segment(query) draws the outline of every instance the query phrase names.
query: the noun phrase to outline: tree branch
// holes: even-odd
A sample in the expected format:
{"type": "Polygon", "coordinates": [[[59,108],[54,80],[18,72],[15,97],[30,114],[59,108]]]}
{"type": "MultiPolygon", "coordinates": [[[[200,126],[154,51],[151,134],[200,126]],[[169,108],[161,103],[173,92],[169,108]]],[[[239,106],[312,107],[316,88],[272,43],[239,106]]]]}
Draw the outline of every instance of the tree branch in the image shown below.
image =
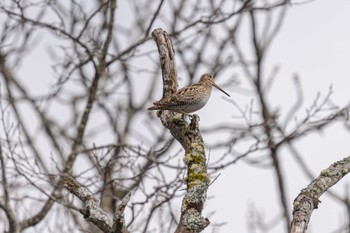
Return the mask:
{"type": "Polygon", "coordinates": [[[84,208],[80,210],[86,220],[91,222],[98,227],[104,232],[112,232],[113,220],[100,208],[99,203],[94,197],[92,193],[85,187],[80,184],[72,177],[69,176],[64,178],[63,183],[63,187],[67,189],[80,200],[84,203],[84,208]]]}
{"type": "Polygon", "coordinates": [[[84,217],[87,221],[91,222],[98,227],[104,232],[109,233],[128,233],[125,222],[124,215],[124,211],[126,206],[130,199],[131,194],[130,193],[125,196],[118,207],[113,220],[111,218],[108,214],[104,212],[100,206],[99,202],[87,188],[83,186],[79,183],[71,176],[64,177],[63,187],[67,189],[80,200],[84,203],[84,208],[79,211],[84,215],[84,217]]]}
{"type": "Polygon", "coordinates": [[[306,232],[311,216],[313,210],[318,208],[319,199],[321,195],[343,178],[344,176],[350,172],[350,156],[340,161],[336,162],[326,169],[322,171],[318,178],[313,181],[304,189],[301,192],[294,201],[293,218],[291,225],[290,233],[302,233],[306,232]]]}
{"type": "MultiPolygon", "coordinates": [[[[200,133],[198,124],[199,118],[198,116],[194,115],[190,124],[189,124],[175,113],[170,111],[160,111],[158,115],[164,126],[169,129],[170,132],[177,141],[179,141],[185,150],[184,161],[187,167],[187,179],[186,177],[187,191],[182,202],[180,222],[175,232],[178,233],[191,233],[200,232],[209,225],[209,220],[201,216],[204,203],[206,199],[206,193],[210,183],[210,178],[207,172],[206,162],[206,158],[203,139],[200,133]]],[[[175,63],[174,51],[171,40],[166,32],[161,29],[155,29],[152,34],[153,38],[157,44],[161,63],[163,79],[163,97],[175,92],[177,91],[177,85],[175,63]]]]}

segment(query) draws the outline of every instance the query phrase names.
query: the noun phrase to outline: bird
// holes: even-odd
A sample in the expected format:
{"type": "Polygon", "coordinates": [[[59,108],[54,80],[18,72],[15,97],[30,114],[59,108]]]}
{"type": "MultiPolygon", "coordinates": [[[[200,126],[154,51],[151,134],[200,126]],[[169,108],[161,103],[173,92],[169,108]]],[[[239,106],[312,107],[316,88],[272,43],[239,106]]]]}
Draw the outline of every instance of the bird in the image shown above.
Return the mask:
{"type": "Polygon", "coordinates": [[[204,107],[208,101],[210,97],[213,86],[225,94],[230,97],[231,96],[216,84],[214,83],[213,78],[211,74],[206,73],[202,75],[198,83],[186,86],[180,89],[176,92],[168,96],[164,97],[158,101],[154,102],[153,105],[147,110],[168,110],[183,114],[188,115],[204,107]]]}

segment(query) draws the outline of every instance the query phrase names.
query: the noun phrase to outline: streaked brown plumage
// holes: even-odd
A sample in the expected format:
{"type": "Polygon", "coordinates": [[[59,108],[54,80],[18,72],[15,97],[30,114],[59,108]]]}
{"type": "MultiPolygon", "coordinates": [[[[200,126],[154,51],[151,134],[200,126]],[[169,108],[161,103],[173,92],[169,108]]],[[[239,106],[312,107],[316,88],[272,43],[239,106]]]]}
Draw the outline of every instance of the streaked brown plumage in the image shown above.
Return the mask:
{"type": "Polygon", "coordinates": [[[218,89],[228,96],[231,96],[214,83],[212,76],[209,74],[203,74],[200,79],[199,83],[190,85],[182,88],[175,93],[160,100],[153,103],[155,105],[147,109],[150,110],[169,110],[180,113],[187,114],[194,112],[204,107],[208,100],[211,94],[212,86],[216,87],[218,89]]]}

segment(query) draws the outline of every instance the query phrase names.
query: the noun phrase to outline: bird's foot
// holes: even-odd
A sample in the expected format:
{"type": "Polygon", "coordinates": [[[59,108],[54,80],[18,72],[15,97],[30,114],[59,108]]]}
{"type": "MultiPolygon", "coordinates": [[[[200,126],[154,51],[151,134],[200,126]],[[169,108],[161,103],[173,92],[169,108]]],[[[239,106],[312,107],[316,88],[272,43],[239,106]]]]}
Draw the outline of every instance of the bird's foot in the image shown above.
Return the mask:
{"type": "Polygon", "coordinates": [[[182,119],[185,120],[185,116],[188,116],[189,119],[192,123],[193,120],[198,121],[200,120],[199,116],[195,114],[193,114],[183,113],[182,115],[182,119]]]}
{"type": "Polygon", "coordinates": [[[198,127],[198,123],[200,119],[198,115],[194,114],[192,115],[191,116],[191,121],[189,126],[190,128],[191,129],[195,131],[198,130],[199,126],[198,127]]]}
{"type": "Polygon", "coordinates": [[[185,116],[189,116],[188,117],[191,122],[194,118],[198,118],[199,121],[199,116],[195,114],[184,113],[183,111],[182,115],[182,119],[185,120],[185,116]]]}
{"type": "Polygon", "coordinates": [[[193,115],[189,115],[191,121],[196,120],[196,121],[200,121],[200,117],[198,115],[194,114],[193,115]]]}

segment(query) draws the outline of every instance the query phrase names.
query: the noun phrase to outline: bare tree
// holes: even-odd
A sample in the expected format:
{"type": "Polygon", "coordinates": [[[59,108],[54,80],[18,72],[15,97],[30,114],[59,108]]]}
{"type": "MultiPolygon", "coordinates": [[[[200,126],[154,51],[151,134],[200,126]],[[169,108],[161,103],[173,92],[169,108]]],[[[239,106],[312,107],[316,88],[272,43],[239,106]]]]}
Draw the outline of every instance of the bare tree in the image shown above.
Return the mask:
{"type": "MultiPolygon", "coordinates": [[[[315,179],[294,145],[294,141],[338,121],[346,122],[348,108],[334,105],[331,100],[332,90],[316,98],[303,117],[292,121],[303,100],[300,78],[295,76],[294,88],[298,97],[288,108],[288,113],[283,119],[267,97],[278,72],[278,67],[266,67],[265,62],[270,47],[283,24],[283,20],[291,3],[287,1],[173,1],[135,1],[97,0],[88,1],[0,1],[0,110],[1,114],[0,149],[0,231],[15,232],[180,232],[220,231],[220,223],[213,222],[202,213],[207,190],[223,168],[235,167],[240,159],[254,165],[271,164],[275,174],[281,213],[277,222],[283,222],[283,232],[292,231],[299,220],[295,218],[305,206],[300,202],[310,195],[303,192],[296,200],[293,218],[286,191],[285,176],[281,167],[282,147],[291,151],[310,180],[315,179]],[[201,74],[209,71],[226,88],[248,100],[246,107],[233,99],[225,99],[238,120],[209,126],[201,125],[197,115],[187,120],[170,111],[148,112],[147,107],[161,96],[161,76],[163,80],[163,96],[176,91],[178,80],[184,85],[195,82],[201,74]],[[217,140],[204,143],[202,136],[222,135],[217,140]],[[242,43],[242,35],[249,40],[249,45],[242,43]],[[219,154],[209,158],[210,153],[219,154]]],[[[349,172],[347,158],[325,188],[313,194],[308,214],[303,220],[303,233],[320,195],[349,172]]],[[[333,197],[349,207],[349,200],[331,191],[333,197]]],[[[262,224],[252,221],[250,226],[268,231],[262,224]]],[[[308,189],[325,177],[324,172],[308,189]]]]}

